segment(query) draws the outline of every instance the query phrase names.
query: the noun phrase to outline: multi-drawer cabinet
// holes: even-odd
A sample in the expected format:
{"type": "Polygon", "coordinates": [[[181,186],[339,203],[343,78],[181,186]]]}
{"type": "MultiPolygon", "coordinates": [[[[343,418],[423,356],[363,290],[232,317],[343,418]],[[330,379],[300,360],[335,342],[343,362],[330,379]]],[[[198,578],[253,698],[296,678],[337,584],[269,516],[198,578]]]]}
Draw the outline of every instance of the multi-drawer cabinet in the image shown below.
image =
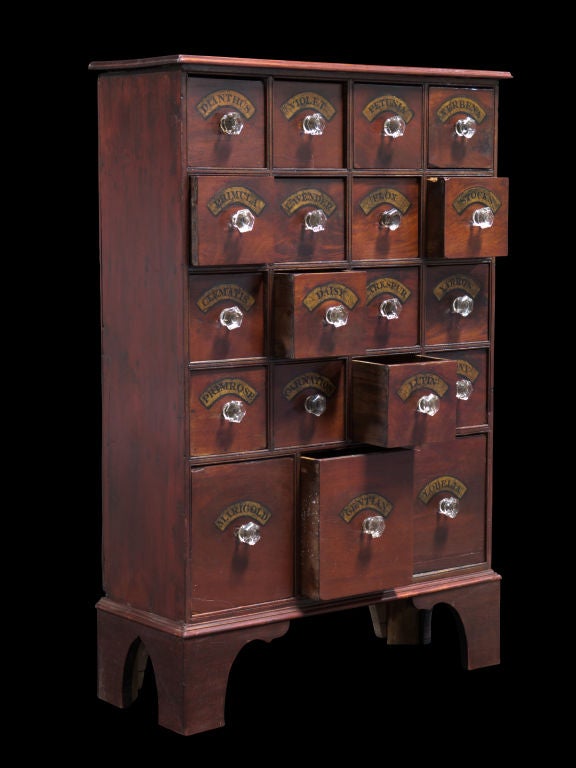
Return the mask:
{"type": "Polygon", "coordinates": [[[495,278],[498,259],[508,254],[508,179],[497,176],[499,83],[510,73],[183,56],[91,63],[98,73],[103,415],[103,597],[98,603],[98,696],[122,708],[135,700],[148,662],[157,681],[159,723],[182,735],[222,726],[228,676],[238,652],[251,641],[277,639],[296,618],[360,607],[369,608],[376,634],[393,642],[413,643],[428,639],[431,613],[438,603],[448,604],[460,617],[468,669],[499,664],[500,577],[491,564],[495,278]]]}

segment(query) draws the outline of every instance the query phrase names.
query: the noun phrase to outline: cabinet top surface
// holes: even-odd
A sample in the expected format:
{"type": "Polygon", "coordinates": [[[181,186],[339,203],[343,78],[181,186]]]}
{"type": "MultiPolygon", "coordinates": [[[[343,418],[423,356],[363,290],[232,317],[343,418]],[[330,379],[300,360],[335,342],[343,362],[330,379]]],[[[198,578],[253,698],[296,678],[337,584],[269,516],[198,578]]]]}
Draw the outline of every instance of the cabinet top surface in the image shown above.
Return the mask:
{"type": "Polygon", "coordinates": [[[94,61],[89,64],[89,69],[103,71],[145,69],[152,67],[172,67],[210,69],[254,69],[278,72],[289,70],[298,70],[304,72],[327,72],[347,74],[399,75],[423,77],[462,78],[507,79],[512,77],[510,72],[502,71],[440,68],[388,66],[367,64],[331,63],[282,60],[188,55],[179,54],[157,57],[110,61],[94,61]]]}

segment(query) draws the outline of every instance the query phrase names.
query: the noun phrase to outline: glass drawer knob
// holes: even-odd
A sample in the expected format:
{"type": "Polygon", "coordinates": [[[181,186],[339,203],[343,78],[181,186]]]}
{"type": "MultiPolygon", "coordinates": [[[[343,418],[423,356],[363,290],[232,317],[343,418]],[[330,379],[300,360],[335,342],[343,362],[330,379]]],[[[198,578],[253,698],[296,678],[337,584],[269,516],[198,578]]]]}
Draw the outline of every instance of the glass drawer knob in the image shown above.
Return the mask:
{"type": "Polygon", "coordinates": [[[222,116],[220,120],[220,128],[221,132],[227,135],[239,135],[243,129],[244,123],[240,113],[233,111],[222,116]]]}
{"type": "Polygon", "coordinates": [[[318,392],[314,394],[310,395],[306,398],[304,406],[306,411],[307,412],[315,416],[321,416],[325,411],[327,406],[326,397],[318,392]]]}
{"type": "Polygon", "coordinates": [[[246,405],[241,400],[232,400],[223,405],[222,414],[225,420],[234,423],[240,423],[246,415],[246,405]]]}
{"type": "Polygon", "coordinates": [[[468,139],[472,138],[476,132],[477,124],[475,120],[468,116],[458,120],[455,125],[455,131],[457,135],[463,138],[468,139]]]}
{"type": "Polygon", "coordinates": [[[378,538],[382,536],[386,526],[384,517],[380,515],[374,515],[364,519],[362,525],[362,533],[368,534],[373,538],[378,538]]]}
{"type": "Polygon", "coordinates": [[[399,299],[394,297],[383,300],[379,309],[379,314],[383,317],[390,320],[398,319],[402,310],[403,306],[399,299]]]}
{"type": "Polygon", "coordinates": [[[320,113],[316,113],[305,116],[302,124],[303,132],[308,135],[318,136],[323,134],[326,126],[326,121],[320,113]]]}
{"type": "Polygon", "coordinates": [[[389,117],[384,121],[383,134],[391,138],[398,138],[404,135],[406,127],[406,124],[402,117],[398,115],[394,115],[389,117]]]}
{"type": "Polygon", "coordinates": [[[327,309],[325,316],[326,322],[336,328],[341,327],[346,325],[348,321],[348,312],[343,305],[336,305],[327,309]]]}
{"type": "Polygon", "coordinates": [[[241,233],[248,232],[253,229],[255,221],[255,217],[249,209],[240,209],[233,214],[231,218],[231,227],[236,229],[241,233]]]}
{"type": "Polygon", "coordinates": [[[456,517],[459,511],[459,502],[457,498],[452,496],[444,498],[440,500],[438,507],[438,513],[450,518],[453,519],[456,517]]]}
{"type": "Polygon", "coordinates": [[[417,408],[418,412],[433,416],[438,412],[440,405],[440,401],[437,395],[430,393],[419,398],[417,408]]]}
{"type": "Polygon", "coordinates": [[[241,327],[243,320],[243,314],[239,307],[233,306],[222,310],[219,317],[220,324],[229,330],[233,330],[241,327]]]}
{"type": "Polygon", "coordinates": [[[397,230],[401,224],[402,214],[396,208],[392,208],[388,210],[381,213],[379,220],[379,227],[388,229],[392,231],[397,230]]]}
{"type": "Polygon", "coordinates": [[[261,538],[260,530],[261,526],[251,521],[246,523],[245,523],[234,530],[234,534],[238,540],[247,545],[254,546],[261,538]]]}
{"type": "Polygon", "coordinates": [[[305,229],[314,232],[324,231],[326,227],[327,218],[324,212],[320,208],[312,211],[307,212],[304,219],[304,225],[305,229]]]}
{"type": "Polygon", "coordinates": [[[486,229],[492,227],[494,223],[494,213],[490,207],[482,207],[484,208],[479,208],[474,211],[472,217],[472,225],[481,229],[486,229]]]}
{"type": "Polygon", "coordinates": [[[471,382],[467,379],[462,378],[457,380],[456,385],[456,398],[464,400],[468,400],[471,395],[473,391],[473,386],[471,382]]]}
{"type": "Polygon", "coordinates": [[[474,303],[472,297],[466,295],[459,296],[455,298],[452,304],[452,311],[457,314],[459,314],[464,317],[469,316],[472,312],[474,303]]]}

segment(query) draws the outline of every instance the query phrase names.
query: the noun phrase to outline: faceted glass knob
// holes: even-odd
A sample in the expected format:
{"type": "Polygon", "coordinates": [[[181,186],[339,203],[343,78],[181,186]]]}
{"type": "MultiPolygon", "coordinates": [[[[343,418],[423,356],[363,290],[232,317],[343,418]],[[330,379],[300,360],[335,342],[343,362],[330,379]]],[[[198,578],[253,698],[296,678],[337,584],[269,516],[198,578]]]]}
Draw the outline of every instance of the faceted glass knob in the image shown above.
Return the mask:
{"type": "Polygon", "coordinates": [[[384,300],[381,304],[379,310],[379,314],[389,320],[398,319],[402,310],[403,306],[399,299],[395,297],[391,297],[384,300]]]}
{"type": "Polygon", "coordinates": [[[234,534],[242,543],[253,546],[261,539],[260,528],[262,527],[250,520],[234,530],[234,534]]]}
{"type": "Polygon", "coordinates": [[[440,405],[440,401],[437,395],[432,393],[422,396],[418,401],[417,410],[418,412],[433,416],[438,412],[440,405]]]}
{"type": "Polygon", "coordinates": [[[325,213],[320,208],[306,213],[304,220],[305,229],[314,232],[325,231],[327,220],[325,213]]]}
{"type": "Polygon", "coordinates": [[[326,121],[320,113],[313,113],[315,114],[308,115],[304,117],[302,126],[304,134],[316,136],[323,134],[326,126],[326,121]]]}
{"type": "Polygon", "coordinates": [[[386,228],[392,231],[398,229],[401,223],[402,215],[396,208],[392,208],[380,214],[379,224],[380,228],[386,228]]]}
{"type": "Polygon", "coordinates": [[[465,295],[459,296],[455,298],[452,304],[452,311],[464,317],[470,315],[473,310],[473,304],[474,306],[473,298],[466,294],[465,295]]]}
{"type": "Polygon", "coordinates": [[[473,386],[470,380],[462,378],[457,380],[456,385],[456,398],[464,400],[468,400],[471,395],[473,390],[473,386]]]}
{"type": "Polygon", "coordinates": [[[253,229],[255,221],[255,217],[249,209],[241,209],[235,212],[231,218],[231,227],[235,228],[241,233],[247,232],[253,229]]]}
{"type": "Polygon", "coordinates": [[[229,330],[233,330],[241,327],[243,320],[243,314],[239,307],[233,306],[222,310],[219,317],[220,324],[229,330]]]}
{"type": "Polygon", "coordinates": [[[403,136],[406,128],[406,124],[402,117],[398,115],[394,115],[389,117],[384,121],[383,134],[394,139],[403,136]]]}
{"type": "Polygon", "coordinates": [[[315,416],[321,416],[325,411],[327,406],[326,397],[318,392],[307,397],[304,405],[306,412],[307,412],[315,416]]]}
{"type": "Polygon", "coordinates": [[[362,524],[362,533],[368,534],[373,538],[378,538],[382,536],[386,526],[384,517],[380,515],[376,515],[365,518],[362,524]]]}
{"type": "Polygon", "coordinates": [[[485,207],[474,210],[472,217],[472,225],[484,229],[492,227],[494,223],[494,213],[490,207],[485,207]]]}
{"type": "Polygon", "coordinates": [[[327,323],[337,328],[347,325],[348,319],[348,312],[343,305],[337,305],[327,309],[325,317],[327,323]]]}
{"type": "Polygon", "coordinates": [[[438,513],[446,516],[452,519],[456,517],[459,511],[459,502],[457,498],[452,496],[444,498],[440,500],[438,507],[438,513]]]}
{"type": "Polygon", "coordinates": [[[455,131],[457,135],[466,139],[472,138],[476,132],[477,124],[475,120],[468,115],[467,117],[459,119],[456,123],[455,127],[455,131]]]}
{"type": "Polygon", "coordinates": [[[243,129],[244,123],[240,113],[233,111],[222,116],[220,120],[220,128],[221,132],[227,135],[239,135],[243,129]]]}
{"type": "Polygon", "coordinates": [[[238,400],[228,401],[223,407],[222,414],[227,421],[235,423],[240,423],[244,418],[247,412],[245,403],[238,400]]]}

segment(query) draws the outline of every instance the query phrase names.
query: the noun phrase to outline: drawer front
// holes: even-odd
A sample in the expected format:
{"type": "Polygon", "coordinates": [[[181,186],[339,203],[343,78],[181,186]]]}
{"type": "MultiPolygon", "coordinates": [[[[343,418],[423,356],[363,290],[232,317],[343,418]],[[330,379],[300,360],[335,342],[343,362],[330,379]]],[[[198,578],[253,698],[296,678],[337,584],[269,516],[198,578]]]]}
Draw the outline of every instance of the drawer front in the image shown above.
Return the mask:
{"type": "Polygon", "coordinates": [[[353,440],[381,447],[413,446],[429,442],[439,442],[454,439],[456,432],[456,362],[415,355],[406,356],[357,359],[351,361],[351,436],[353,440]]]}
{"type": "Polygon", "coordinates": [[[389,451],[360,455],[318,458],[301,457],[301,489],[302,539],[300,548],[302,593],[309,598],[323,600],[378,591],[410,582],[412,574],[412,483],[413,459],[411,451],[389,451]]]}
{"type": "Polygon", "coordinates": [[[430,178],[427,185],[426,256],[436,258],[481,258],[507,256],[508,249],[508,178],[461,177],[457,178],[430,178]]]}
{"type": "Polygon", "coordinates": [[[361,354],[365,350],[364,319],[366,284],[366,273],[357,271],[316,273],[292,273],[274,274],[273,316],[274,330],[274,350],[276,356],[293,358],[334,357],[352,354],[361,354]]]}
{"type": "Polygon", "coordinates": [[[366,309],[366,326],[365,330],[366,346],[368,350],[388,349],[414,346],[419,343],[419,282],[418,269],[414,267],[375,269],[367,270],[366,309]]]}
{"type": "Polygon", "coordinates": [[[415,451],[414,478],[415,499],[414,522],[414,563],[415,573],[425,572],[474,564],[484,562],[486,558],[486,494],[487,436],[482,434],[460,437],[449,443],[420,446],[415,451]]]}
{"type": "Polygon", "coordinates": [[[267,177],[227,176],[191,177],[192,263],[201,266],[231,266],[249,264],[265,264],[274,261],[275,219],[274,190],[273,180],[267,177]]]}
{"type": "Polygon", "coordinates": [[[488,423],[489,403],[488,405],[489,379],[488,361],[489,357],[488,349],[465,349],[449,352],[438,352],[439,357],[456,360],[457,366],[456,372],[457,378],[457,399],[456,422],[458,428],[486,427],[488,423]]]}
{"type": "Polygon", "coordinates": [[[287,262],[342,261],[346,259],[345,236],[345,188],[343,179],[297,178],[275,178],[276,213],[275,228],[275,262],[287,262]]]}
{"type": "Polygon", "coordinates": [[[420,183],[418,179],[380,177],[367,179],[354,178],[352,197],[353,195],[351,222],[352,226],[352,257],[354,261],[415,258],[419,256],[419,205],[420,183]]]}
{"type": "Polygon", "coordinates": [[[398,86],[394,85],[357,83],[354,88],[354,167],[360,169],[421,169],[422,163],[422,88],[418,86],[398,86]]]}
{"type": "Polygon", "coordinates": [[[318,444],[343,442],[345,438],[345,365],[342,360],[314,361],[296,364],[277,364],[273,370],[274,447],[307,446],[318,444]]]}
{"type": "Polygon", "coordinates": [[[430,87],[428,106],[428,164],[430,168],[455,168],[490,169],[494,167],[495,99],[494,89],[438,87],[430,87]]]}
{"type": "Polygon", "coordinates": [[[279,80],[274,83],[274,104],[272,125],[273,135],[273,165],[278,168],[341,168],[345,166],[344,156],[345,105],[342,85],[337,83],[285,81],[279,80]]]}
{"type": "Polygon", "coordinates": [[[229,78],[224,79],[209,77],[189,77],[187,81],[187,165],[202,168],[262,168],[266,166],[265,143],[266,109],[264,83],[260,81],[229,78]]]}
{"type": "Polygon", "coordinates": [[[232,463],[191,469],[192,496],[190,572],[192,613],[196,614],[291,597],[294,591],[294,537],[293,460],[288,457],[261,461],[232,463]]]}
{"type": "Polygon", "coordinates": [[[190,454],[194,456],[217,455],[261,450],[267,448],[267,369],[263,366],[215,369],[208,371],[190,373],[190,454]]]}
{"type": "Polygon", "coordinates": [[[197,275],[189,284],[189,355],[191,361],[202,361],[262,357],[265,353],[264,311],[265,301],[265,279],[264,274],[238,273],[231,274],[197,275]]]}
{"type": "Polygon", "coordinates": [[[424,299],[426,316],[425,321],[424,340],[426,345],[469,342],[487,342],[489,334],[490,274],[488,263],[474,265],[466,264],[448,266],[440,265],[424,267],[425,293],[424,299]]]}

